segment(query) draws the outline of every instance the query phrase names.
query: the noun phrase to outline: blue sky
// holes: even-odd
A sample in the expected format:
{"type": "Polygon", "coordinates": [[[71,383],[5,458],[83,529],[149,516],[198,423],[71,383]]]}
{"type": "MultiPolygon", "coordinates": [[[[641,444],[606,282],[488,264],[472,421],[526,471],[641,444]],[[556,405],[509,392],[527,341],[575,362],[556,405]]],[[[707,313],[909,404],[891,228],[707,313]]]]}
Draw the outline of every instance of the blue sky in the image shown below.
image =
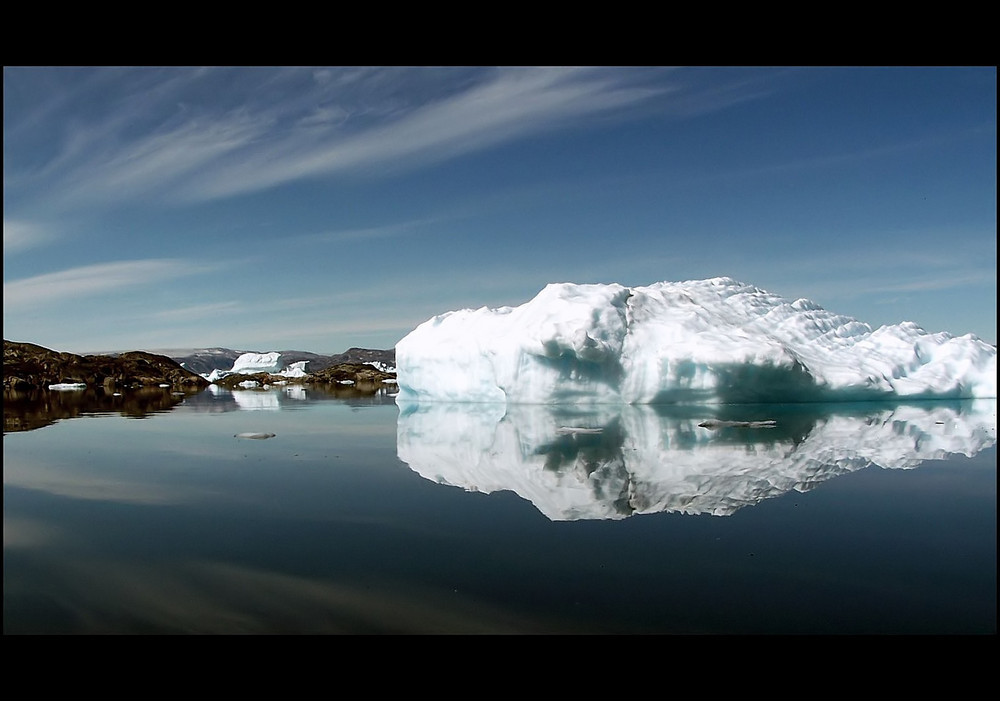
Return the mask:
{"type": "Polygon", "coordinates": [[[996,341],[996,67],[640,67],[320,67],[4,67],[4,338],[72,352],[223,346],[246,350],[342,351],[349,347],[390,348],[420,322],[447,310],[522,304],[550,282],[616,282],[627,285],[729,276],[792,299],[803,297],[874,326],[912,320],[926,329],[996,341]]]}

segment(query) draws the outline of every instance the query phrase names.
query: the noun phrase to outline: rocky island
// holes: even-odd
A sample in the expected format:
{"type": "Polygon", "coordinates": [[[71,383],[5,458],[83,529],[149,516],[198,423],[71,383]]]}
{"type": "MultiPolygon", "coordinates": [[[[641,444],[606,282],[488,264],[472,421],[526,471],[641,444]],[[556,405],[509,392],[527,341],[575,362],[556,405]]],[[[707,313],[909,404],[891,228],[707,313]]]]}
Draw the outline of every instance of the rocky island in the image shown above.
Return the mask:
{"type": "Polygon", "coordinates": [[[196,390],[206,388],[209,383],[205,378],[184,368],[168,357],[140,351],[127,352],[116,355],[79,355],[51,350],[34,344],[9,341],[4,339],[3,386],[5,390],[21,390],[44,389],[54,385],[84,385],[90,388],[101,388],[108,392],[145,387],[165,385],[182,390],[196,390]]]}
{"type": "Polygon", "coordinates": [[[115,413],[132,418],[141,418],[170,409],[213,384],[229,389],[239,389],[286,384],[311,385],[320,389],[328,387],[364,396],[372,394],[394,381],[394,352],[354,348],[332,357],[296,351],[268,354],[249,354],[222,348],[168,355],[144,351],[82,355],[52,350],[35,344],[4,340],[3,384],[4,392],[3,433],[33,430],[52,424],[59,420],[97,412],[115,413]],[[287,371],[288,357],[300,368],[314,363],[320,368],[313,373],[287,371]],[[246,357],[259,360],[274,355],[274,366],[247,365],[246,357]],[[216,380],[205,377],[231,365],[237,372],[225,371],[216,380]],[[205,375],[187,368],[192,359],[200,362],[205,375]],[[73,389],[79,391],[54,391],[60,389],[73,389]]]}
{"type": "Polygon", "coordinates": [[[352,384],[377,387],[383,382],[395,382],[395,373],[381,370],[371,365],[360,363],[341,363],[314,373],[306,373],[301,376],[289,376],[266,372],[233,374],[214,380],[213,384],[229,389],[244,387],[250,382],[261,386],[277,384],[352,384]]]}
{"type": "MultiPolygon", "coordinates": [[[[34,344],[11,341],[4,339],[3,386],[5,391],[41,390],[63,386],[79,386],[111,393],[147,387],[167,387],[187,393],[201,390],[213,383],[230,389],[255,382],[259,385],[282,383],[378,385],[395,380],[395,373],[387,370],[393,362],[393,352],[353,348],[335,356],[321,356],[314,354],[302,354],[310,364],[314,362],[322,368],[312,373],[303,371],[297,374],[280,373],[276,367],[260,367],[260,372],[253,372],[254,367],[234,367],[236,371],[213,380],[186,368],[188,357],[176,359],[163,355],[142,351],[95,355],[80,355],[52,350],[34,344]]],[[[260,358],[272,355],[284,363],[287,356],[298,357],[290,353],[246,354],[260,358]]],[[[227,357],[223,349],[214,349],[220,357],[227,357]]]]}

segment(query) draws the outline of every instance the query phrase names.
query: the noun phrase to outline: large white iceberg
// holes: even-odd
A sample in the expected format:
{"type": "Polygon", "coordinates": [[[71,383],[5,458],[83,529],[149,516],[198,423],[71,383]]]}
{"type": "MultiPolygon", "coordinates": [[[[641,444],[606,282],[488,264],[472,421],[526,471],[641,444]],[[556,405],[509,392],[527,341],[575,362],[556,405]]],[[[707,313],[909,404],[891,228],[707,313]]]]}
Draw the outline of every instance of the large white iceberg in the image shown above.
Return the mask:
{"type": "Polygon", "coordinates": [[[614,284],[549,284],[532,300],[518,307],[468,309],[440,314],[417,327],[396,345],[398,402],[441,401],[531,403],[727,403],[996,397],[996,348],[971,335],[956,337],[946,333],[928,333],[910,321],[873,330],[868,324],[828,311],[807,299],[789,300],[726,277],[695,281],[657,283],[643,288],[614,284]]]}

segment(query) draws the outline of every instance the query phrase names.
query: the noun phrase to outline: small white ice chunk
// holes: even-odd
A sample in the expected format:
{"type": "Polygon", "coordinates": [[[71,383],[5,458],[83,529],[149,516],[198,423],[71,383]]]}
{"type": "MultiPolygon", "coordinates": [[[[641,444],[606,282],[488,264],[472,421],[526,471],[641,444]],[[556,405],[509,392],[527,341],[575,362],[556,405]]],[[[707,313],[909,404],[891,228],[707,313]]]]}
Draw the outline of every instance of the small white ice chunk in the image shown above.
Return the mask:
{"type": "Polygon", "coordinates": [[[48,385],[48,390],[61,391],[78,391],[86,389],[86,383],[56,383],[48,385]]]}

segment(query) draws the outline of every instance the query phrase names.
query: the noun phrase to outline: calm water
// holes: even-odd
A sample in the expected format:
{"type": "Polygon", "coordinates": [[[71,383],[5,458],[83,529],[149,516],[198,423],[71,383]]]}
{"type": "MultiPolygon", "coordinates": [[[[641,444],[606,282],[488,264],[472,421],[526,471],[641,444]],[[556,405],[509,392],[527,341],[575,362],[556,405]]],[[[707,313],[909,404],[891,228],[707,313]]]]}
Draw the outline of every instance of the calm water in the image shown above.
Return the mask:
{"type": "Polygon", "coordinates": [[[784,405],[702,408],[603,407],[592,411],[455,405],[396,406],[388,395],[281,389],[99,399],[66,392],[5,401],[4,468],[4,633],[859,633],[996,634],[996,402],[931,402],[913,405],[784,405]],[[698,426],[705,421],[775,421],[775,426],[698,426]],[[275,434],[267,439],[237,438],[242,433],[275,434]]]}

